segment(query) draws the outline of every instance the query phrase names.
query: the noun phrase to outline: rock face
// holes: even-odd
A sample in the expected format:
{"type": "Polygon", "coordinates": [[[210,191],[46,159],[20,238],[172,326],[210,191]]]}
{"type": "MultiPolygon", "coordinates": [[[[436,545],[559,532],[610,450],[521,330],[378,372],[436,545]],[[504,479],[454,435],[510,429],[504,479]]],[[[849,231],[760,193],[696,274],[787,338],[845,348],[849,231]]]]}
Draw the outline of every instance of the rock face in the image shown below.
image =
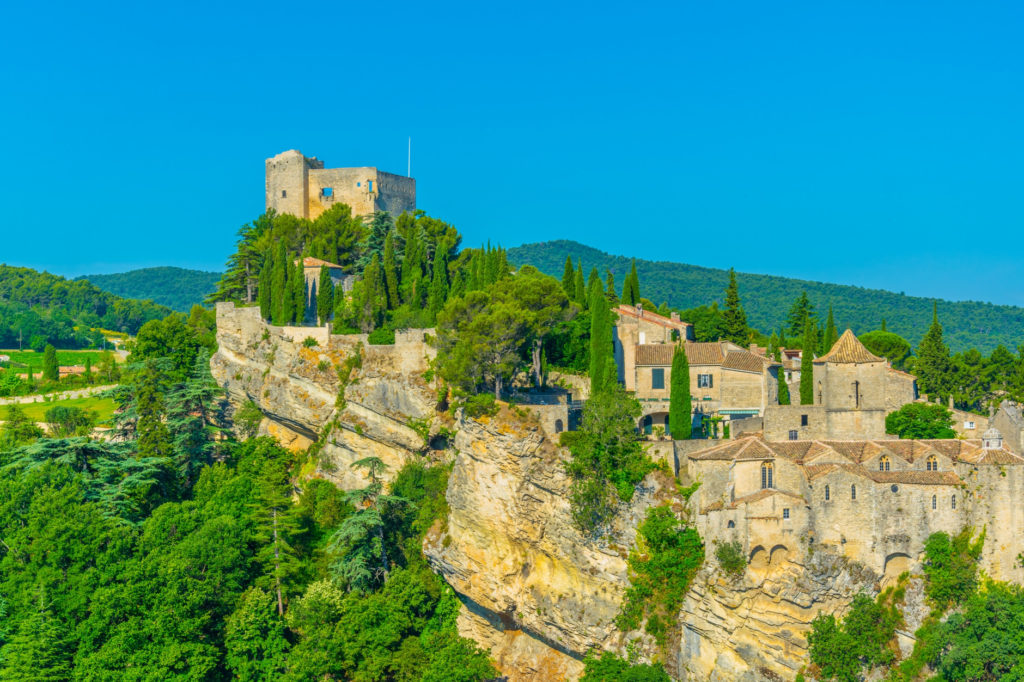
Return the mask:
{"type": "Polygon", "coordinates": [[[231,303],[217,304],[217,330],[218,350],[211,360],[211,372],[236,407],[253,400],[265,417],[259,429],[297,450],[323,440],[316,473],[347,489],[364,485],[363,473],[350,467],[351,463],[367,456],[379,456],[393,476],[409,458],[425,450],[434,414],[436,395],[423,378],[431,349],[423,342],[423,332],[397,333],[395,345],[369,346],[365,335],[330,335],[325,328],[274,327],[263,323],[256,308],[237,308],[231,303]],[[343,387],[339,371],[349,376],[343,387]],[[317,341],[316,346],[305,341],[308,337],[317,341]]]}
{"type": "Polygon", "coordinates": [[[455,441],[456,455],[446,497],[450,510],[446,529],[437,528],[425,539],[425,552],[432,565],[458,593],[464,605],[459,620],[460,631],[490,649],[499,669],[513,681],[575,679],[582,670],[581,660],[590,649],[620,649],[621,641],[612,621],[618,613],[627,580],[626,558],[635,538],[635,529],[648,507],[666,497],[673,488],[670,480],[660,473],[649,476],[628,507],[624,508],[615,527],[601,540],[587,540],[572,524],[568,501],[569,483],[562,466],[563,453],[546,437],[538,425],[504,410],[493,418],[459,419],[455,441]]]}

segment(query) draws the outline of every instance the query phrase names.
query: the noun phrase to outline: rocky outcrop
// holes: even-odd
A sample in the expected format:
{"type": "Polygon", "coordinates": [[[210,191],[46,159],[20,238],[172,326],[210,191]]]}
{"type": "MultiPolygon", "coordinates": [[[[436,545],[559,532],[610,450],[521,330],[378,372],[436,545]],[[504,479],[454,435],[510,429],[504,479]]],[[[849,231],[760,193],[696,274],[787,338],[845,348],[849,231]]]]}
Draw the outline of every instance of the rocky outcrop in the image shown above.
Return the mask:
{"type": "Polygon", "coordinates": [[[464,605],[459,620],[460,631],[488,648],[501,671],[513,681],[575,679],[582,669],[581,660],[590,649],[619,649],[622,643],[613,623],[627,583],[626,557],[635,540],[635,529],[647,509],[674,490],[673,482],[662,473],[651,474],[628,505],[624,506],[614,527],[600,539],[585,538],[572,524],[568,501],[569,483],[561,463],[565,453],[547,439],[538,424],[504,410],[493,418],[459,419],[454,443],[456,455],[446,497],[450,510],[446,528],[436,527],[424,542],[429,562],[458,593],[464,605]]]}
{"type": "Polygon", "coordinates": [[[395,345],[374,346],[367,343],[366,335],[329,335],[324,328],[294,328],[265,325],[256,308],[237,308],[229,302],[217,305],[217,330],[218,350],[211,360],[212,374],[236,408],[252,400],[265,416],[260,429],[291,448],[302,449],[322,440],[315,474],[329,479],[345,489],[364,485],[363,474],[349,465],[367,456],[378,456],[394,475],[408,459],[424,451],[434,417],[436,394],[423,378],[430,350],[423,341],[423,332],[398,335],[395,345]],[[316,345],[304,343],[306,338],[314,338],[316,345]]]}

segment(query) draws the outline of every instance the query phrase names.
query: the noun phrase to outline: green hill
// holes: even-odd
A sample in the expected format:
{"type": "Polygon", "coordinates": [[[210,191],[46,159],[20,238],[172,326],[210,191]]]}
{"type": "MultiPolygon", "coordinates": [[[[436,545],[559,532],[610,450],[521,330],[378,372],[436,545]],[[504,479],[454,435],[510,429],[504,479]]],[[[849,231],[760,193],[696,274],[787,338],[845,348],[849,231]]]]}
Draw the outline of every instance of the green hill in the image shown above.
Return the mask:
{"type": "Polygon", "coordinates": [[[88,332],[90,327],[134,334],[146,321],[163,318],[171,312],[168,308],[152,302],[126,299],[102,290],[87,281],[73,281],[45,272],[39,272],[28,268],[0,265],[0,348],[30,348],[41,350],[48,342],[60,348],[80,348],[101,344],[104,338],[98,331],[88,332]]]}
{"type": "MultiPolygon", "coordinates": [[[[916,345],[931,323],[933,303],[937,302],[940,321],[944,325],[946,342],[954,352],[975,348],[987,353],[1001,343],[1014,352],[1024,341],[1024,308],[973,301],[946,301],[854,286],[799,280],[780,276],[737,273],[739,289],[750,325],[765,332],[780,328],[793,302],[805,290],[822,317],[831,303],[839,328],[849,327],[858,334],[877,329],[884,317],[889,331],[900,334],[916,345]]],[[[666,301],[672,308],[685,309],[718,301],[722,306],[728,279],[728,271],[678,263],[636,259],[641,286],[641,295],[658,304],[666,301]]],[[[507,250],[510,263],[532,265],[547,273],[561,279],[566,255],[582,260],[585,275],[596,265],[603,279],[607,268],[613,272],[619,289],[633,259],[614,256],[568,239],[516,246],[507,250]]]]}
{"type": "Polygon", "coordinates": [[[101,289],[122,297],[144,300],[150,300],[180,312],[188,312],[194,304],[202,304],[206,296],[215,290],[221,274],[166,266],[140,269],[122,273],[101,275],[85,275],[75,279],[89,281],[101,289]]]}

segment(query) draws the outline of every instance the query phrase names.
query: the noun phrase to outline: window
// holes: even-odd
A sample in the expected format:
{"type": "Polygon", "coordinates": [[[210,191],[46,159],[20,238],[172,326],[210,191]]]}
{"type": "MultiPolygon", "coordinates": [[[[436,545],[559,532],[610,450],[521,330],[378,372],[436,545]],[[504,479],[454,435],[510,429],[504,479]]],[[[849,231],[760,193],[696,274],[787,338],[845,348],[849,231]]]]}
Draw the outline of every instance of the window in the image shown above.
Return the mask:
{"type": "Polygon", "coordinates": [[[360,187],[361,187],[361,182],[357,182],[357,188],[360,187]]]}
{"type": "Polygon", "coordinates": [[[830,486],[826,484],[824,491],[824,497],[825,501],[829,501],[830,499],[830,486]]]}
{"type": "Polygon", "coordinates": [[[664,425],[666,429],[667,430],[668,430],[670,422],[670,416],[666,414],[664,417],[664,425]]]}
{"type": "Polygon", "coordinates": [[[643,418],[642,422],[644,435],[651,435],[653,431],[653,419],[649,414],[643,418]]]}
{"type": "Polygon", "coordinates": [[[790,509],[788,508],[784,508],[783,511],[783,519],[789,519],[790,517],[790,509]]]}
{"type": "Polygon", "coordinates": [[[333,197],[333,187],[325,187],[321,189],[321,195],[325,198],[329,199],[333,197]]]}
{"type": "Polygon", "coordinates": [[[564,429],[563,422],[560,418],[555,421],[555,432],[558,433],[562,432],[564,429]]]}
{"type": "Polygon", "coordinates": [[[933,454],[927,458],[926,463],[926,471],[938,471],[937,459],[933,454]]]}
{"type": "Polygon", "coordinates": [[[954,494],[951,498],[951,507],[952,509],[956,509],[956,497],[954,494]]]}
{"type": "Polygon", "coordinates": [[[975,422],[973,421],[965,421],[964,424],[964,428],[970,430],[972,430],[976,428],[975,426],[975,422]]]}
{"type": "Polygon", "coordinates": [[[645,332],[641,331],[640,333],[639,331],[639,344],[644,345],[646,342],[645,336],[645,332]]]}
{"type": "Polygon", "coordinates": [[[698,374],[698,388],[709,388],[713,387],[713,378],[711,374],[698,374]]]}
{"type": "Polygon", "coordinates": [[[662,368],[652,368],[651,385],[652,389],[665,389],[665,370],[662,368]]]}
{"type": "Polygon", "coordinates": [[[937,496],[933,494],[931,502],[932,506],[932,510],[936,510],[937,508],[937,496]]]}
{"type": "Polygon", "coordinates": [[[805,415],[801,415],[801,426],[808,426],[808,415],[804,414],[805,415]]]}
{"type": "Polygon", "coordinates": [[[798,440],[798,435],[799,435],[797,430],[791,430],[788,432],[788,436],[789,440],[794,441],[798,440]]]}
{"type": "Polygon", "coordinates": [[[727,528],[735,528],[735,523],[733,520],[729,520],[727,524],[727,528]]]}
{"type": "Polygon", "coordinates": [[[761,466],[761,489],[769,489],[773,488],[773,464],[770,462],[764,462],[761,466]]]}
{"type": "Polygon", "coordinates": [[[368,192],[373,192],[373,182],[374,181],[371,180],[367,181],[368,192]]]}
{"type": "Polygon", "coordinates": [[[882,456],[879,461],[879,471],[890,471],[890,459],[886,456],[882,456]]]}
{"type": "Polygon", "coordinates": [[[287,197],[287,193],[286,190],[282,190],[281,192],[281,196],[282,198],[286,198],[287,197]]]}
{"type": "Polygon", "coordinates": [[[851,500],[856,500],[856,487],[855,485],[851,485],[851,500]]]}

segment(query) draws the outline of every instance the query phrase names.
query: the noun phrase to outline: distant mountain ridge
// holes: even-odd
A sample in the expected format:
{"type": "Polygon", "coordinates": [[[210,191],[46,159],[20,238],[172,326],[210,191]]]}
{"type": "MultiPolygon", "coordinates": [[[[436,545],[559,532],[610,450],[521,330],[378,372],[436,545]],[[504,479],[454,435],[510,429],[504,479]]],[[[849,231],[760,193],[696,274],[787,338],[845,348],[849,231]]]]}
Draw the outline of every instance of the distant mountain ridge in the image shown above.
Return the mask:
{"type": "MultiPolygon", "coordinates": [[[[822,320],[831,303],[839,330],[848,327],[859,334],[879,328],[882,319],[886,320],[888,330],[904,336],[915,346],[931,324],[933,303],[938,303],[939,318],[944,328],[946,342],[954,352],[975,348],[986,354],[1002,343],[1013,353],[1024,341],[1024,307],[969,301],[956,302],[847,285],[800,280],[781,276],[738,273],[737,280],[743,305],[750,325],[767,333],[780,329],[793,302],[806,291],[822,320]]],[[[724,291],[728,283],[728,271],[680,263],[635,259],[643,296],[658,304],[666,301],[671,307],[685,309],[718,302],[721,307],[724,303],[724,291]]],[[[550,275],[561,278],[566,256],[582,261],[585,276],[596,266],[603,280],[607,269],[613,271],[619,291],[634,259],[609,254],[571,240],[555,240],[508,248],[508,259],[515,264],[529,264],[550,275]]]]}
{"type": "Polygon", "coordinates": [[[169,266],[135,269],[122,273],[80,276],[75,280],[87,280],[101,289],[122,297],[145,300],[150,300],[180,312],[188,312],[194,304],[202,304],[206,296],[215,290],[222,273],[200,271],[169,266]]]}

